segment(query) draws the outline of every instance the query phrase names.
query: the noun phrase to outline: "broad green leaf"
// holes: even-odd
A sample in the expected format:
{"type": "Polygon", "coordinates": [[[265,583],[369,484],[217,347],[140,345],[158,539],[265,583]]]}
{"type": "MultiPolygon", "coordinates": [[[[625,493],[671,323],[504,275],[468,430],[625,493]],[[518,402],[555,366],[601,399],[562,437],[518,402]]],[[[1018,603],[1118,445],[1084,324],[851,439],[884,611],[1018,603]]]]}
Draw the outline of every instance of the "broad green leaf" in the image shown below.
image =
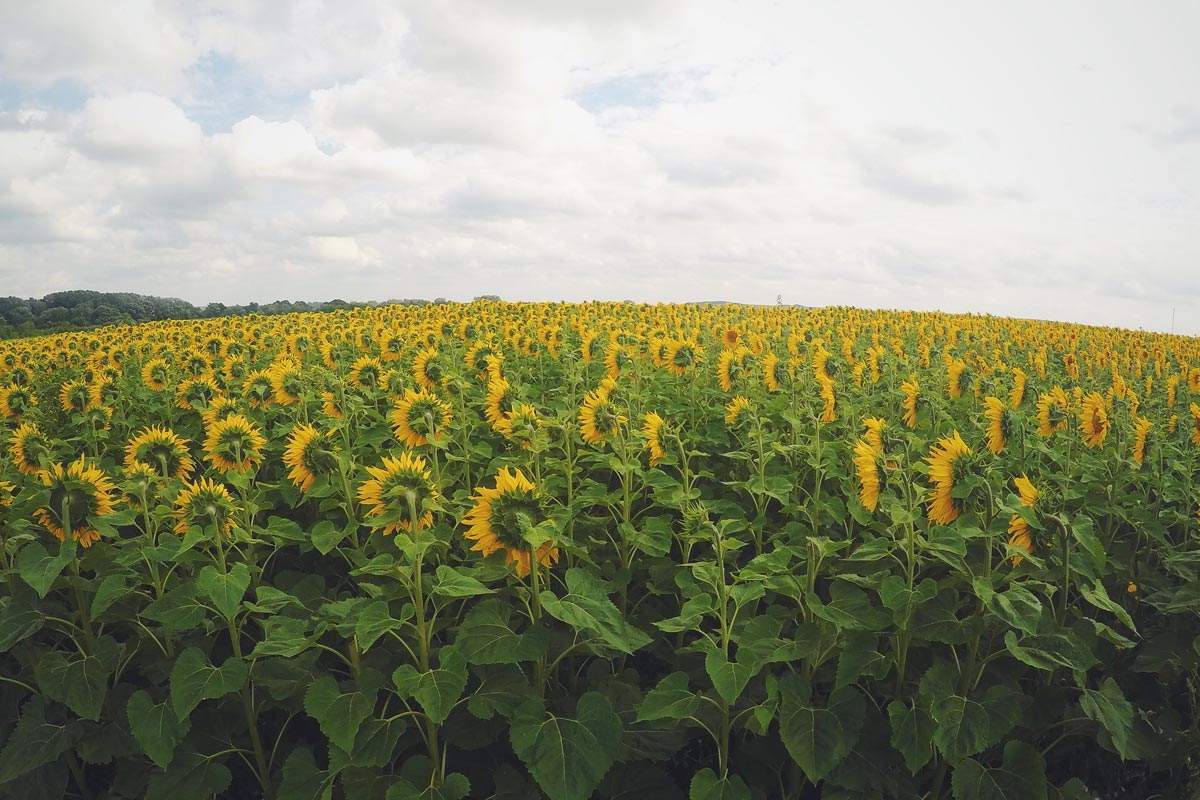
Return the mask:
{"type": "Polygon", "coordinates": [[[891,658],[876,651],[877,637],[874,633],[863,631],[853,631],[846,635],[843,650],[839,656],[834,688],[839,688],[856,682],[862,675],[867,674],[876,679],[882,679],[890,670],[891,658]]]}
{"type": "Polygon", "coordinates": [[[283,766],[282,779],[275,796],[276,800],[330,800],[332,796],[333,779],[328,770],[319,770],[311,751],[306,747],[297,747],[288,757],[283,766]]]}
{"type": "Polygon", "coordinates": [[[1085,671],[1099,662],[1095,656],[1072,635],[1060,633],[1027,636],[1018,641],[1013,631],[1008,631],[1004,638],[1005,645],[1011,654],[1020,661],[1035,668],[1048,671],[1064,668],[1074,671],[1085,671]]]}
{"type": "Polygon", "coordinates": [[[1070,523],[1071,532],[1074,539],[1082,545],[1084,549],[1091,557],[1097,572],[1102,574],[1105,568],[1106,558],[1103,544],[1095,534],[1092,519],[1078,514],[1070,523]]]}
{"type": "Polygon", "coordinates": [[[727,704],[733,705],[744,690],[749,680],[755,676],[761,667],[761,661],[748,649],[738,649],[735,662],[730,662],[718,648],[712,647],[705,655],[705,669],[718,693],[727,704]]]}
{"type": "Polygon", "coordinates": [[[1136,758],[1130,746],[1130,738],[1133,732],[1135,710],[1125,697],[1114,678],[1108,677],[1101,684],[1099,690],[1083,688],[1079,704],[1087,716],[1103,725],[1108,732],[1117,751],[1123,759],[1136,758]]]}
{"type": "Polygon", "coordinates": [[[311,540],[314,546],[321,555],[326,555],[336,548],[349,533],[348,529],[339,528],[326,518],[316,523],[310,531],[311,540]]]}
{"type": "Polygon", "coordinates": [[[1007,743],[1004,748],[1002,766],[989,768],[981,765],[973,759],[963,760],[955,766],[952,778],[952,789],[955,800],[1047,800],[1047,786],[1044,761],[1038,751],[1026,743],[1014,740],[1007,743]]]}
{"type": "Polygon", "coordinates": [[[1137,630],[1131,617],[1124,607],[1112,600],[1102,583],[1098,581],[1091,586],[1084,584],[1079,586],[1080,594],[1092,605],[1102,610],[1108,611],[1115,615],[1119,621],[1136,634],[1137,630]]]}
{"type": "Polygon", "coordinates": [[[482,664],[516,663],[535,660],[546,652],[548,642],[545,630],[538,628],[519,634],[510,629],[511,607],[500,599],[489,599],[481,602],[467,613],[454,642],[461,649],[469,664],[482,664]]]}
{"type": "Polygon", "coordinates": [[[173,589],[148,605],[142,612],[143,616],[179,631],[186,631],[197,627],[211,612],[197,597],[195,584],[188,582],[173,589]]]}
{"type": "Polygon", "coordinates": [[[293,657],[305,651],[311,645],[306,632],[309,621],[305,619],[277,616],[269,618],[264,621],[266,636],[255,647],[249,656],[253,659],[270,656],[293,657]]]}
{"type": "Polygon", "coordinates": [[[264,531],[276,539],[283,542],[303,542],[307,538],[299,524],[292,520],[272,514],[268,519],[264,531]]]}
{"type": "Polygon", "coordinates": [[[689,800],[750,800],[751,793],[749,788],[741,777],[735,774],[731,774],[721,779],[711,768],[704,768],[694,775],[690,785],[689,800]]]}
{"type": "Polygon", "coordinates": [[[90,610],[94,618],[101,615],[126,593],[127,585],[125,576],[120,574],[110,574],[102,580],[90,605],[90,610]]]}
{"type": "Polygon", "coordinates": [[[943,698],[934,706],[933,715],[937,724],[932,741],[949,763],[955,763],[965,757],[976,754],[1000,739],[1014,724],[1018,713],[1016,693],[1002,686],[993,686],[979,700],[955,694],[943,698]]]}
{"type": "Polygon", "coordinates": [[[811,703],[811,687],[805,679],[796,675],[789,675],[780,681],[781,703],[779,711],[780,735],[787,750],[811,782],[815,783],[821,779],[850,753],[858,739],[865,711],[865,701],[861,693],[851,685],[833,691],[825,708],[814,707],[811,703]]]}
{"type": "Polygon", "coordinates": [[[226,575],[218,571],[216,567],[209,565],[201,569],[197,579],[197,586],[211,600],[218,611],[228,619],[232,619],[236,613],[250,582],[249,570],[244,563],[236,563],[226,575]]]}
{"type": "Polygon", "coordinates": [[[685,672],[675,672],[663,679],[655,688],[648,692],[638,708],[637,721],[641,722],[662,719],[685,719],[695,714],[701,702],[700,696],[688,690],[688,678],[685,672]]]}
{"type": "Polygon", "coordinates": [[[1028,634],[1036,633],[1044,613],[1042,604],[1038,597],[1023,587],[1015,584],[1010,586],[1003,592],[993,594],[988,604],[989,609],[998,617],[1009,625],[1028,634]]]}
{"type": "Polygon", "coordinates": [[[355,737],[352,758],[354,764],[363,767],[384,767],[390,764],[394,757],[396,745],[408,726],[406,719],[402,717],[397,719],[370,719],[361,725],[355,737]]]}
{"type": "Polygon", "coordinates": [[[518,707],[527,700],[530,694],[529,680],[517,667],[508,665],[490,667],[482,676],[482,682],[469,695],[467,705],[471,714],[481,719],[491,719],[497,714],[510,719],[518,707]]]}
{"type": "Polygon", "coordinates": [[[581,632],[593,635],[608,645],[627,654],[631,654],[651,641],[649,637],[629,624],[608,597],[598,579],[588,571],[580,568],[570,568],[566,574],[567,594],[560,598],[548,590],[541,593],[542,607],[548,614],[581,632]]]}
{"type": "Polygon", "coordinates": [[[207,800],[225,791],[230,784],[232,777],[228,769],[221,762],[193,753],[186,753],[175,759],[169,767],[151,775],[147,789],[146,800],[207,800]]]}
{"type": "Polygon", "coordinates": [[[66,566],[75,559],[77,544],[69,538],[62,543],[57,553],[51,554],[37,541],[25,545],[16,558],[17,574],[42,597],[46,596],[51,587],[66,566]]]}
{"type": "Polygon", "coordinates": [[[888,714],[891,724],[891,744],[901,753],[910,772],[914,774],[929,761],[933,754],[932,740],[937,724],[927,711],[918,704],[910,706],[900,701],[892,701],[888,706],[888,714]]]}
{"type": "Polygon", "coordinates": [[[304,605],[295,597],[272,586],[260,585],[255,590],[256,599],[252,601],[246,601],[244,606],[255,612],[267,614],[275,614],[286,608],[293,608],[304,611],[304,605]]]}
{"type": "Polygon", "coordinates": [[[439,565],[436,570],[432,593],[437,596],[448,598],[465,598],[480,595],[490,594],[494,592],[477,579],[445,565],[439,565]]]}
{"type": "Polygon", "coordinates": [[[201,700],[216,699],[240,690],[245,682],[248,671],[245,663],[234,657],[227,659],[220,668],[213,666],[201,649],[191,647],[179,654],[170,674],[170,691],[173,707],[179,719],[186,719],[201,700]]]}
{"type": "Polygon", "coordinates": [[[7,603],[0,607],[0,653],[8,652],[14,645],[35,633],[44,626],[44,617],[38,610],[21,605],[14,599],[10,599],[7,603]]]}
{"type": "Polygon", "coordinates": [[[438,787],[431,786],[419,787],[407,780],[402,779],[388,789],[385,800],[462,800],[470,795],[470,781],[460,773],[452,773],[445,776],[443,783],[438,787]]]}
{"type": "Polygon", "coordinates": [[[0,755],[0,786],[58,758],[60,754],[70,748],[75,738],[75,730],[70,726],[61,726],[48,723],[45,718],[43,701],[38,697],[33,697],[25,702],[21,708],[21,716],[8,738],[0,755]]]}
{"type": "Polygon", "coordinates": [[[395,619],[391,616],[389,604],[382,600],[377,600],[366,606],[358,616],[355,628],[355,638],[361,651],[365,654],[378,639],[390,631],[398,630],[402,624],[402,620],[395,619]]]}
{"type": "Polygon", "coordinates": [[[892,611],[893,621],[897,628],[903,630],[907,628],[917,608],[936,597],[938,591],[936,581],[927,578],[912,590],[908,589],[905,579],[895,575],[886,577],[879,585],[880,598],[884,606],[892,611]]]}
{"type": "Polygon", "coordinates": [[[342,693],[336,680],[329,676],[323,676],[313,683],[305,693],[304,706],[306,713],[317,721],[322,731],[331,742],[347,752],[351,752],[359,727],[371,714],[375,706],[374,698],[360,692],[342,693]]]}
{"type": "Polygon", "coordinates": [[[445,721],[464,690],[467,680],[466,660],[456,647],[450,645],[442,648],[438,654],[439,666],[421,674],[412,665],[402,665],[393,672],[393,681],[401,698],[414,697],[431,720],[439,724],[445,721]]]}
{"type": "Polygon", "coordinates": [[[871,606],[868,595],[861,589],[845,581],[838,580],[830,585],[830,601],[824,604],[815,594],[808,596],[809,607],[813,614],[843,630],[876,630],[885,623],[886,615],[871,606]]]}
{"type": "Polygon", "coordinates": [[[118,649],[116,641],[106,636],[95,641],[92,654],[81,658],[68,659],[59,651],[48,652],[38,660],[35,670],[39,685],[46,695],[53,699],[63,702],[81,718],[94,721],[99,720],[108,686],[108,680],[118,649]]]}
{"type": "Polygon", "coordinates": [[[514,750],[550,800],[587,800],[613,763],[620,749],[623,729],[621,721],[605,696],[597,692],[587,692],[580,697],[574,718],[559,716],[545,711],[539,701],[531,700],[521,706],[512,720],[510,739],[514,750]]]}
{"type": "Polygon", "coordinates": [[[180,721],[169,702],[156,704],[147,692],[140,690],[130,696],[126,708],[126,715],[133,735],[146,754],[157,766],[164,769],[170,764],[176,748],[188,731],[189,725],[186,719],[180,721]]]}

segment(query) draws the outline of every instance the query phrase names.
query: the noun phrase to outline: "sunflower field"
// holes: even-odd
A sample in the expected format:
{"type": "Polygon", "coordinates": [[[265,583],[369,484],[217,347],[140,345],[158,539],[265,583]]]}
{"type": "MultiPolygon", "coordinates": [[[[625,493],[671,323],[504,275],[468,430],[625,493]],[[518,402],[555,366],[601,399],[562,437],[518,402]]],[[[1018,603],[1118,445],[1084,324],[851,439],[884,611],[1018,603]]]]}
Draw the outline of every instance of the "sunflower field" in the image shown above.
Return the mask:
{"type": "Polygon", "coordinates": [[[384,307],[331,313],[154,323],[0,343],[0,410],[5,426],[0,483],[0,798],[94,798],[614,799],[1192,797],[1200,788],[1200,343],[1186,337],[976,316],[778,307],[480,303],[384,307]]]}

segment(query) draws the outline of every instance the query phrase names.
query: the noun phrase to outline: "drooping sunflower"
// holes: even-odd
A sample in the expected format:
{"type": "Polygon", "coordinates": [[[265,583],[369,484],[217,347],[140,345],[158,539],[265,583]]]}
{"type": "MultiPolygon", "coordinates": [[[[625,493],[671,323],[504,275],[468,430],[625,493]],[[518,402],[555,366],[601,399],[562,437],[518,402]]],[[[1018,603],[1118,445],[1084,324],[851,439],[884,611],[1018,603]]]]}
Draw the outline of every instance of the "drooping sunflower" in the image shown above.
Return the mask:
{"type": "Polygon", "coordinates": [[[1143,461],[1152,425],[1151,421],[1145,417],[1136,417],[1134,421],[1135,439],[1132,452],[1132,458],[1140,465],[1143,461]]]}
{"type": "Polygon", "coordinates": [[[901,388],[905,395],[903,403],[905,411],[902,419],[906,426],[911,429],[915,429],[917,421],[917,404],[919,396],[919,385],[917,380],[915,374],[910,374],[909,379],[901,384],[901,388]]]}
{"type": "Polygon", "coordinates": [[[239,414],[232,414],[209,426],[204,446],[207,452],[207,458],[214,467],[223,474],[231,471],[240,473],[248,471],[263,461],[262,449],[267,441],[262,433],[250,420],[239,414]]]}
{"type": "Polygon", "coordinates": [[[222,392],[213,378],[207,375],[186,378],[176,389],[176,396],[175,405],[186,410],[202,412],[213,399],[222,392]]]}
{"type": "Polygon", "coordinates": [[[239,401],[224,395],[219,395],[213,398],[201,415],[206,428],[234,414],[240,413],[239,401]]]}
{"type": "Polygon", "coordinates": [[[414,377],[423,389],[430,391],[434,390],[444,374],[439,358],[438,350],[431,348],[425,348],[418,354],[414,360],[412,369],[414,377]]]}
{"type": "Polygon", "coordinates": [[[656,412],[648,412],[644,416],[642,431],[646,438],[647,446],[650,452],[650,465],[655,466],[666,456],[661,437],[665,420],[656,412]]]}
{"type": "Polygon", "coordinates": [[[14,432],[10,440],[9,451],[14,464],[21,473],[29,475],[37,475],[43,470],[42,461],[49,463],[54,454],[51,441],[34,423],[27,422],[20,425],[14,432]]]}
{"type": "Polygon", "coordinates": [[[1193,402],[1189,405],[1189,409],[1193,422],[1193,427],[1191,439],[1192,443],[1200,446],[1200,406],[1193,402]]]}
{"type": "Polygon", "coordinates": [[[114,496],[116,488],[109,478],[97,467],[88,465],[81,456],[80,459],[66,466],[57,461],[39,473],[39,478],[49,493],[46,505],[35,510],[35,518],[60,541],[64,540],[68,528],[72,538],[84,547],[88,547],[101,537],[96,527],[96,519],[114,512],[114,496]]]}
{"type": "Polygon", "coordinates": [[[288,359],[282,359],[274,363],[267,371],[270,377],[274,400],[278,405],[288,406],[300,402],[303,391],[304,381],[304,373],[299,363],[288,359]]]}
{"type": "Polygon", "coordinates": [[[516,406],[504,416],[500,424],[495,426],[496,430],[510,440],[518,444],[524,449],[529,449],[533,444],[534,438],[541,425],[536,408],[531,404],[523,403],[516,406]]]}
{"type": "Polygon", "coordinates": [[[428,443],[432,439],[440,439],[451,418],[451,411],[449,406],[435,395],[424,389],[416,392],[407,389],[404,397],[398,401],[389,416],[397,439],[411,449],[428,443]]]}
{"type": "Polygon", "coordinates": [[[675,375],[681,376],[696,368],[702,360],[704,351],[697,343],[681,339],[669,340],[666,353],[667,369],[675,375]]]}
{"type": "Polygon", "coordinates": [[[144,384],[154,391],[160,392],[165,390],[167,383],[170,378],[170,369],[166,361],[161,358],[154,358],[147,361],[143,366],[141,376],[144,384]]]}
{"type": "Polygon", "coordinates": [[[1091,449],[1102,445],[1110,428],[1110,424],[1103,396],[1096,392],[1091,392],[1082,399],[1082,406],[1080,427],[1085,445],[1091,449]]]}
{"type": "Polygon", "coordinates": [[[610,391],[605,385],[586,393],[579,414],[580,429],[583,440],[590,444],[597,445],[604,443],[605,439],[617,436],[620,425],[627,422],[627,418],[620,413],[610,397],[610,391]]]}
{"type": "Polygon", "coordinates": [[[984,415],[988,422],[986,433],[987,437],[987,448],[994,455],[1000,455],[1012,433],[1013,421],[1011,412],[1001,399],[990,395],[985,400],[985,410],[984,415]]]}
{"type": "Polygon", "coordinates": [[[513,402],[509,382],[502,377],[488,381],[485,402],[485,416],[494,429],[499,430],[508,412],[512,410],[513,402]]]}
{"type": "Polygon", "coordinates": [[[1014,410],[1018,409],[1022,403],[1025,395],[1027,379],[1026,373],[1021,369],[1017,367],[1013,367],[1014,385],[1009,395],[1009,405],[1014,410]]]}
{"type": "Polygon", "coordinates": [[[236,527],[235,516],[239,510],[225,486],[207,478],[202,478],[194,483],[188,483],[175,499],[175,514],[176,519],[175,532],[181,535],[186,534],[190,527],[195,526],[206,527],[211,525],[227,536],[232,536],[232,531],[236,527]]]}
{"type": "Polygon", "coordinates": [[[464,361],[467,367],[481,380],[487,380],[488,363],[488,357],[496,353],[495,347],[487,339],[479,339],[474,342],[464,355],[464,361]]]}
{"type": "Polygon", "coordinates": [[[307,492],[317,477],[332,475],[338,468],[335,447],[328,432],[320,430],[309,424],[299,424],[294,427],[289,435],[282,459],[284,464],[290,468],[289,477],[302,492],[307,492]]]}
{"type": "Polygon", "coordinates": [[[89,386],[89,407],[94,408],[114,405],[120,395],[120,385],[118,379],[114,376],[99,376],[89,386]]]}
{"type": "Polygon", "coordinates": [[[1039,427],[1038,434],[1045,438],[1049,438],[1056,432],[1064,429],[1068,426],[1070,404],[1065,391],[1059,386],[1054,386],[1046,393],[1041,395],[1037,403],[1039,427]]]}
{"type": "Polygon", "coordinates": [[[883,447],[883,431],[886,426],[886,421],[880,418],[866,417],[861,421],[865,429],[864,437],[868,444],[882,455],[883,447]]]}
{"type": "Polygon", "coordinates": [[[862,505],[870,512],[874,512],[878,504],[881,484],[881,466],[879,460],[881,453],[881,449],[877,448],[865,439],[858,439],[854,447],[853,461],[860,483],[859,499],[862,505]]]}
{"type": "Polygon", "coordinates": [[[131,466],[125,467],[121,485],[125,502],[130,508],[141,509],[143,497],[148,504],[156,493],[161,476],[150,465],[140,462],[136,462],[131,466]]]}
{"type": "Polygon", "coordinates": [[[831,422],[837,420],[836,409],[836,396],[834,390],[834,384],[833,380],[827,377],[822,377],[819,373],[817,379],[820,385],[820,396],[823,401],[823,407],[822,414],[820,418],[820,422],[831,422]]]}
{"type": "Polygon", "coordinates": [[[957,519],[962,510],[959,500],[951,496],[956,482],[956,464],[965,456],[972,452],[955,429],[951,437],[941,437],[926,460],[929,465],[929,479],[934,484],[927,497],[928,510],[926,515],[933,524],[947,525],[957,519]]]}
{"type": "Polygon", "coordinates": [[[345,411],[338,397],[332,391],[324,391],[321,393],[322,403],[322,410],[326,415],[339,420],[344,420],[346,417],[345,411]]]}
{"type": "Polygon", "coordinates": [[[357,495],[359,501],[368,507],[368,524],[375,528],[383,527],[383,534],[388,535],[399,530],[412,531],[415,516],[417,529],[426,529],[434,523],[431,505],[439,499],[438,489],[432,481],[424,458],[405,452],[399,458],[383,457],[382,467],[366,467],[372,478],[360,485],[357,495]],[[385,519],[372,520],[372,516],[385,519]]]}
{"type": "Polygon", "coordinates": [[[11,384],[0,389],[0,413],[4,418],[13,420],[19,423],[23,417],[36,403],[36,397],[29,387],[16,384],[11,384]]]}
{"type": "Polygon", "coordinates": [[[188,441],[177,436],[171,429],[157,425],[143,428],[141,432],[129,441],[126,447],[124,464],[128,469],[138,462],[149,465],[165,478],[177,478],[185,480],[190,476],[194,468],[194,464],[188,452],[188,441]]]}
{"type": "Polygon", "coordinates": [[[959,359],[953,359],[947,366],[947,384],[949,396],[957,398],[962,396],[969,382],[970,375],[965,362],[959,359]]]}
{"type": "Polygon", "coordinates": [[[770,352],[763,358],[764,383],[768,391],[773,393],[778,391],[788,375],[786,367],[776,353],[770,352]]]}
{"type": "Polygon", "coordinates": [[[751,407],[749,399],[742,395],[738,395],[725,406],[725,421],[730,428],[736,428],[749,422],[749,414],[751,407]]]}
{"type": "Polygon", "coordinates": [[[728,392],[733,392],[733,385],[741,376],[745,370],[745,358],[750,355],[750,350],[745,347],[739,347],[731,350],[727,349],[722,351],[718,360],[718,381],[723,391],[728,392]]]}
{"type": "MultiPolygon", "coordinates": [[[[1008,530],[1010,534],[1008,544],[1013,547],[1022,549],[1031,554],[1033,550],[1033,545],[1028,523],[1022,516],[1015,514],[1011,517],[1008,530]]],[[[1039,497],[1039,492],[1024,474],[1018,478],[1014,478],[1014,484],[1018,491],[1021,504],[1031,509],[1035,507],[1039,497]]],[[[1014,556],[1011,564],[1015,567],[1023,561],[1022,556],[1014,556]]]]}
{"type": "Polygon", "coordinates": [[[357,388],[363,389],[370,388],[378,388],[381,384],[381,377],[384,369],[380,360],[370,356],[362,356],[355,361],[350,370],[349,377],[351,384],[357,388]]]}
{"type": "MultiPolygon", "coordinates": [[[[531,547],[526,543],[524,534],[530,528],[544,521],[545,516],[536,486],[518,469],[502,468],[496,473],[496,488],[478,487],[472,499],[476,503],[461,520],[467,528],[465,537],[475,542],[470,549],[488,556],[500,550],[505,551],[505,565],[515,565],[518,577],[526,577],[531,571],[531,547]]],[[[532,557],[542,566],[549,567],[558,560],[559,554],[550,539],[535,548],[532,557]]]]}
{"type": "Polygon", "coordinates": [[[271,405],[275,399],[275,389],[270,370],[254,370],[246,375],[242,389],[242,396],[248,401],[250,408],[265,408],[271,405]]]}
{"type": "Polygon", "coordinates": [[[89,400],[88,385],[82,381],[74,380],[63,384],[60,388],[60,404],[63,411],[70,412],[81,412],[87,407],[89,400]]]}

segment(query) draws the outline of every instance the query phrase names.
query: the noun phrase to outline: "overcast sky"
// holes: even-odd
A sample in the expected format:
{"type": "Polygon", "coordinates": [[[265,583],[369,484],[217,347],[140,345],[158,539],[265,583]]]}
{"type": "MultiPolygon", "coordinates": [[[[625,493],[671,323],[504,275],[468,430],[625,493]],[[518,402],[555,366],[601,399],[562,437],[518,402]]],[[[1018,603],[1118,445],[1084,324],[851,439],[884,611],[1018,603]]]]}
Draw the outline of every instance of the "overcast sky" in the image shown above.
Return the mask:
{"type": "Polygon", "coordinates": [[[179,296],[194,303],[496,295],[527,300],[737,301],[972,311],[1167,330],[1200,334],[1200,5],[1193,2],[711,2],[695,0],[484,0],[333,2],[0,0],[0,294],[34,296],[74,287],[179,296]]]}

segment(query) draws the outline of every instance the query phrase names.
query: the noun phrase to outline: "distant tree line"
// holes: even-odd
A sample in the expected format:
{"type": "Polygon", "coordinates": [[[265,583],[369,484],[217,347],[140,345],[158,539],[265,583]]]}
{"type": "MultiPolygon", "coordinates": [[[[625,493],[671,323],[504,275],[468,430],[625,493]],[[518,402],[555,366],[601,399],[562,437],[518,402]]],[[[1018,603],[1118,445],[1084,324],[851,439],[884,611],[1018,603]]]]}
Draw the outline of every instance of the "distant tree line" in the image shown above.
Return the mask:
{"type": "MultiPolygon", "coordinates": [[[[155,320],[182,320],[253,314],[271,315],[301,312],[322,312],[381,304],[377,303],[353,303],[338,299],[322,302],[280,300],[265,304],[228,305],[214,302],[201,308],[179,298],[166,298],[129,293],[112,293],[87,290],[73,290],[49,294],[39,299],[10,296],[0,298],[0,338],[6,339],[109,325],[131,324],[155,320]]],[[[431,301],[417,299],[388,300],[385,304],[426,305],[431,301]]],[[[447,302],[443,297],[432,302],[447,302]]]]}

